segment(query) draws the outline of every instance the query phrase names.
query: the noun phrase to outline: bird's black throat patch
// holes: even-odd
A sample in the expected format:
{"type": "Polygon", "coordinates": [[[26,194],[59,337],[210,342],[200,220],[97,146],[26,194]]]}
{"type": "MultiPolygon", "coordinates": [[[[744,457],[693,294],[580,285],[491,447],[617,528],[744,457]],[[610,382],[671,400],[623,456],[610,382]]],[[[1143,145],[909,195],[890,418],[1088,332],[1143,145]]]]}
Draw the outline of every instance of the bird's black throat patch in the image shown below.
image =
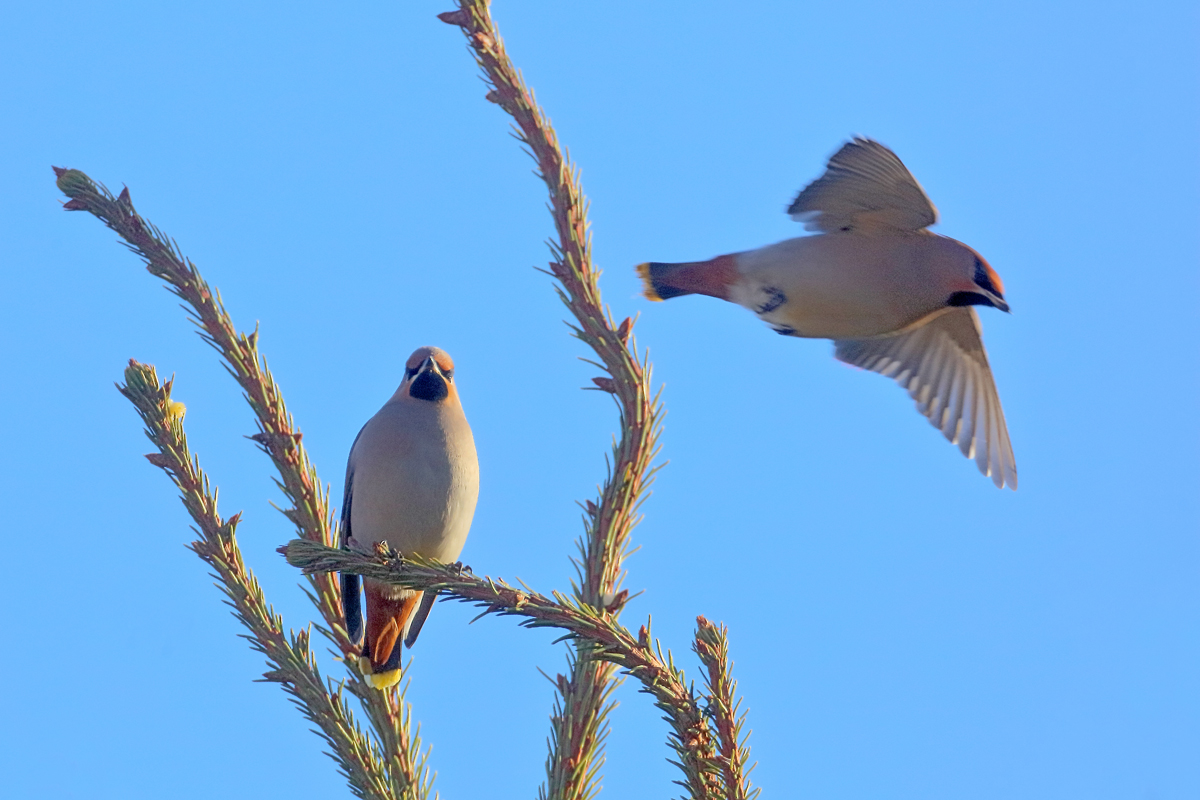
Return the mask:
{"type": "Polygon", "coordinates": [[[991,299],[985,295],[980,293],[965,291],[954,292],[947,300],[947,305],[955,307],[974,305],[979,305],[991,307],[995,307],[991,299]]]}
{"type": "Polygon", "coordinates": [[[427,370],[418,376],[411,385],[409,393],[411,397],[434,402],[442,400],[448,396],[448,387],[446,382],[442,377],[432,370],[427,370]]]}

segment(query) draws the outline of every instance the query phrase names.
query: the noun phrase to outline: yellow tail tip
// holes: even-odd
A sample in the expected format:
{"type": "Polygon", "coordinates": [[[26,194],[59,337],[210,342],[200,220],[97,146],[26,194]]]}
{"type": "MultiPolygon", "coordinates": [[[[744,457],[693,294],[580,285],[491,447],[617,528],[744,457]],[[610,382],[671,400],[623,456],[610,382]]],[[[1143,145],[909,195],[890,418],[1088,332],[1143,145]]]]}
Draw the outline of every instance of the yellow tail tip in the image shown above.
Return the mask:
{"type": "Polygon", "coordinates": [[[402,676],[402,670],[397,669],[381,673],[374,673],[364,676],[367,682],[374,688],[378,690],[385,690],[399,683],[402,676]]]}
{"type": "Polygon", "coordinates": [[[402,669],[397,669],[379,673],[374,673],[370,659],[362,655],[358,660],[358,667],[365,683],[378,690],[383,690],[395,685],[399,682],[402,676],[402,669]]]}
{"type": "Polygon", "coordinates": [[[643,296],[647,299],[654,302],[660,302],[664,299],[655,291],[650,274],[650,263],[646,262],[636,266],[636,270],[643,283],[643,296]]]}

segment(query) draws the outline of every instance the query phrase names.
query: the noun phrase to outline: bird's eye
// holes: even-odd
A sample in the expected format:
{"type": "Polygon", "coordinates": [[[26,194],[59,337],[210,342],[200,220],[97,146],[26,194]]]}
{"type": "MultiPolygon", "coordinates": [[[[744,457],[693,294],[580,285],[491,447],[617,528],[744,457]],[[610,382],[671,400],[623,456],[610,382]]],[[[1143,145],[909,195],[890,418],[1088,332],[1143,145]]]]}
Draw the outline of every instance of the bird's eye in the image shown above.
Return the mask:
{"type": "Polygon", "coordinates": [[[405,373],[406,377],[410,379],[416,375],[419,371],[419,367],[415,367],[407,368],[405,373]]]}
{"type": "Polygon", "coordinates": [[[453,376],[453,369],[448,370],[444,370],[442,373],[444,378],[448,380],[452,380],[453,376]]]}

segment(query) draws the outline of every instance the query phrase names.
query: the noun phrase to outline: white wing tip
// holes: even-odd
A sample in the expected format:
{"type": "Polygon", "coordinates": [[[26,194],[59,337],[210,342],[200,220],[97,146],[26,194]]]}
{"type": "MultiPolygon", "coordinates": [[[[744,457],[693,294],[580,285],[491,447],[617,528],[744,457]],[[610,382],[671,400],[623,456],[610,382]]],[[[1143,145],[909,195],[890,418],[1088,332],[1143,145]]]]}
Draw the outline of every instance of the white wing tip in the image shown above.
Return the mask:
{"type": "Polygon", "coordinates": [[[806,231],[821,231],[820,218],[823,212],[819,210],[810,210],[790,213],[791,219],[802,224],[806,231]]]}

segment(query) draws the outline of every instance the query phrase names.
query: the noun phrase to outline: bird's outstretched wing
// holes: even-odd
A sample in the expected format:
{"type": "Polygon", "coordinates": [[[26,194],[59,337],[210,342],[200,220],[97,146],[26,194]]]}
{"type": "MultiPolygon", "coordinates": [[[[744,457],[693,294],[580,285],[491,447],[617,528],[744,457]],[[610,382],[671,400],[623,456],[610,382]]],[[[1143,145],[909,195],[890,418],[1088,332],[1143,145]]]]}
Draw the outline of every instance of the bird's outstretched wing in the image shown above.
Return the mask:
{"type": "Polygon", "coordinates": [[[807,230],[834,232],[870,226],[883,226],[903,230],[919,230],[937,222],[937,211],[916,180],[896,155],[884,145],[869,139],[855,137],[830,158],[825,173],[802,190],[788,208],[788,213],[797,221],[804,223],[807,230]]]}
{"type": "Polygon", "coordinates": [[[1004,416],[982,341],[978,317],[970,306],[944,309],[892,335],[867,339],[835,341],[835,356],[840,360],[893,378],[908,390],[920,412],[969,458],[973,458],[982,473],[991,477],[997,487],[1017,488],[1017,470],[1004,416]]]}

